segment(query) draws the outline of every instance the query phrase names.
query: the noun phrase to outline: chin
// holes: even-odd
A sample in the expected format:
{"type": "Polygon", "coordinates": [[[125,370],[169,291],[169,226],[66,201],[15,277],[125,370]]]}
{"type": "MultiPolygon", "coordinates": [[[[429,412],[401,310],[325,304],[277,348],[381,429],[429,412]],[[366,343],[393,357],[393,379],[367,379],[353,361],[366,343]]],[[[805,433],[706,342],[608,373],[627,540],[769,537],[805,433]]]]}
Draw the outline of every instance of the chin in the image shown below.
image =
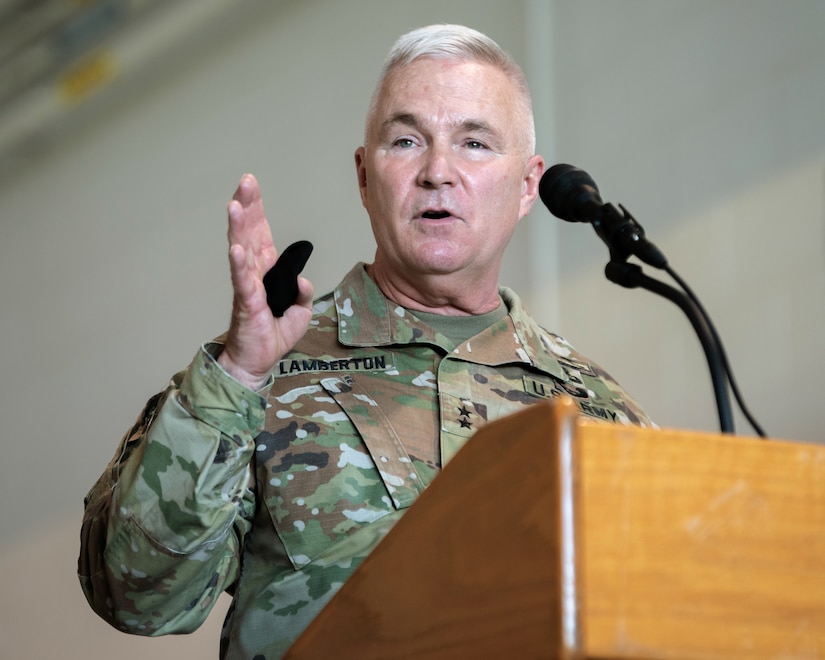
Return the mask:
{"type": "Polygon", "coordinates": [[[466,264],[465,260],[459,259],[456,255],[452,255],[433,253],[417,255],[412,258],[412,263],[416,271],[425,274],[449,274],[462,269],[466,264]]]}
{"type": "Polygon", "coordinates": [[[417,246],[410,255],[410,261],[418,266],[419,270],[426,269],[435,272],[449,273],[460,269],[472,262],[472,258],[462,249],[453,242],[447,243],[435,241],[427,241],[417,246]]]}

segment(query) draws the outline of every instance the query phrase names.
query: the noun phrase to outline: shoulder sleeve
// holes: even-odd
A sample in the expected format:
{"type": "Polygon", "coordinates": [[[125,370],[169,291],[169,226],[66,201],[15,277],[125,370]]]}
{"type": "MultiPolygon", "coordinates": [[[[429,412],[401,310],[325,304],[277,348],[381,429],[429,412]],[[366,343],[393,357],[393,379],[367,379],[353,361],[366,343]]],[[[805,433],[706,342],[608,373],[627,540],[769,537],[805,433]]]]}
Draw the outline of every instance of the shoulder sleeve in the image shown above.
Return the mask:
{"type": "Polygon", "coordinates": [[[250,464],[255,437],[264,426],[265,399],[228,376],[211,356],[220,349],[213,343],[199,352],[188,369],[175,376],[165,391],[149,401],[132,429],[126,434],[110,464],[85,499],[78,573],[86,598],[97,613],[115,627],[128,632],[149,635],[192,631],[203,622],[220,593],[231,586],[237,578],[240,549],[254,510],[250,464]]]}

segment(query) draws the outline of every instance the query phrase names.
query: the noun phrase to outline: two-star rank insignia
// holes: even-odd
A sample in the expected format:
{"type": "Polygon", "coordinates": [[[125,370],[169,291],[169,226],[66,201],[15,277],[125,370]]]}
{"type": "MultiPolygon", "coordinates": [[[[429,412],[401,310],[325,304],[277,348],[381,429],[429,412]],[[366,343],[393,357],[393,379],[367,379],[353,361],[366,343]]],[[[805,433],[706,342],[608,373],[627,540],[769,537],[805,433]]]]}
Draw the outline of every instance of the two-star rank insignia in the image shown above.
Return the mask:
{"type": "Polygon", "coordinates": [[[462,405],[462,406],[458,408],[459,416],[458,421],[461,427],[461,428],[472,429],[472,423],[470,420],[470,416],[473,414],[467,409],[466,405],[462,405]]]}

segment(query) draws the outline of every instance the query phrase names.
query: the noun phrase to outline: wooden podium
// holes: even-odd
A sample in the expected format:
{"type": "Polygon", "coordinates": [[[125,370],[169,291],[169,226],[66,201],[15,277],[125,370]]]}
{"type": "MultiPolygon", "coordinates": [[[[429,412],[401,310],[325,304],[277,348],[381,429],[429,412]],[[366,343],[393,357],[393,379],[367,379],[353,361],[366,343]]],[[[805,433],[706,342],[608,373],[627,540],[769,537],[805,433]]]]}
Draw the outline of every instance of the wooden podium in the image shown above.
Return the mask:
{"type": "Polygon", "coordinates": [[[355,658],[360,659],[463,658],[825,658],[825,446],[690,432],[639,429],[584,421],[571,399],[541,404],[481,429],[434,481],[292,647],[285,658],[355,658]]]}

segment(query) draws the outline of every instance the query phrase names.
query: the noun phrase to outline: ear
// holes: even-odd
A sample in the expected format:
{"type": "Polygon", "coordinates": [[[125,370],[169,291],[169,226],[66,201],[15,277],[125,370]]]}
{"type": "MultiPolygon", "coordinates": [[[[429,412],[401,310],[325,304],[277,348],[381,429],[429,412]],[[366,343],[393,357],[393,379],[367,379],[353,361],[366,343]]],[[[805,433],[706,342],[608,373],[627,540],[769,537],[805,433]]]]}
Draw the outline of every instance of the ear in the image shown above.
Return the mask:
{"type": "Polygon", "coordinates": [[[539,184],[544,171],[545,165],[544,159],[538,155],[534,155],[529,159],[524,173],[520,212],[519,219],[523,218],[531,209],[538,196],[539,190],[539,184]]]}
{"type": "Polygon", "coordinates": [[[358,183],[362,204],[366,208],[367,183],[366,160],[366,154],[365,147],[361,146],[356,151],[354,155],[358,183]]]}

